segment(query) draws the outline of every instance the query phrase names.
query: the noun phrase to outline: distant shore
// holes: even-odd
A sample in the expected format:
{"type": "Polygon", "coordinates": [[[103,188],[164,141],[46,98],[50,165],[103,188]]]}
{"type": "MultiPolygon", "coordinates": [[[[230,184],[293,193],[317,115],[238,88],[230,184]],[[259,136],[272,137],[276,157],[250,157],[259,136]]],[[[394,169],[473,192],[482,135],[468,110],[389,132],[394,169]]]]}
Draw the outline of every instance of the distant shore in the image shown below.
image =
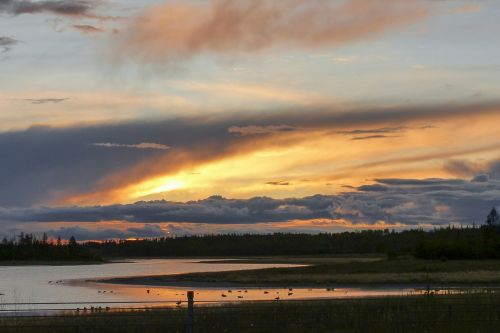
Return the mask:
{"type": "MultiPolygon", "coordinates": [[[[287,263],[303,264],[298,267],[274,268],[192,273],[173,275],[138,276],[107,279],[98,282],[107,283],[137,285],[208,288],[213,287],[264,287],[291,286],[298,287],[373,286],[377,287],[390,286],[420,286],[424,287],[428,285],[451,286],[474,286],[483,287],[500,286],[500,260],[486,260],[480,261],[460,260],[454,261],[420,260],[405,258],[394,260],[381,259],[377,261],[352,258],[332,258],[328,259],[320,258],[299,259],[295,258],[287,263]]],[[[255,258],[240,261],[247,263],[256,263],[260,261],[255,258]]],[[[270,263],[273,258],[262,258],[266,263],[270,263]]],[[[276,263],[287,262],[284,258],[280,258],[276,263]]]]}
{"type": "Polygon", "coordinates": [[[11,260],[7,261],[0,261],[0,266],[65,266],[88,265],[94,265],[107,263],[109,261],[77,261],[67,260],[69,261],[52,260],[48,261],[44,260],[11,260]]]}

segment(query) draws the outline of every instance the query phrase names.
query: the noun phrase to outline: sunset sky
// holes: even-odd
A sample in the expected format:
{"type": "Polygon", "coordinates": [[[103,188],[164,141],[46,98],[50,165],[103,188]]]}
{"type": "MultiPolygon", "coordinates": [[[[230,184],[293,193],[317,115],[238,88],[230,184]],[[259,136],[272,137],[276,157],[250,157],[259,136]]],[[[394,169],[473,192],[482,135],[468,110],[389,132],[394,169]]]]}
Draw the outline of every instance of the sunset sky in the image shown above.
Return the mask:
{"type": "Polygon", "coordinates": [[[24,231],[67,237],[74,235],[80,240],[230,232],[331,232],[369,228],[403,228],[480,223],[491,208],[500,204],[500,3],[496,0],[217,0],[169,1],[155,0],[0,0],[0,237],[24,231]]]}

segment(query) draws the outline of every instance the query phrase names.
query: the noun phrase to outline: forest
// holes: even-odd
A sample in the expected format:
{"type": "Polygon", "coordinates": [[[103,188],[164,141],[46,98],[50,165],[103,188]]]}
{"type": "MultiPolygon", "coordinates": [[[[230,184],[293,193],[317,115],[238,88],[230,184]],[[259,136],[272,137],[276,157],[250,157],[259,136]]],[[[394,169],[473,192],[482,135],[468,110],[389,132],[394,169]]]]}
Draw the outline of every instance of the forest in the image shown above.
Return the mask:
{"type": "Polygon", "coordinates": [[[20,234],[16,240],[4,240],[0,245],[0,260],[99,260],[99,258],[133,257],[221,257],[279,255],[316,255],[357,254],[385,254],[390,258],[406,255],[411,255],[421,259],[500,259],[500,218],[496,210],[492,209],[483,225],[477,226],[450,226],[431,230],[417,229],[400,231],[388,230],[369,230],[335,233],[305,234],[295,233],[255,234],[227,234],[154,238],[135,240],[122,240],[94,241],[79,243],[73,237],[68,241],[48,241],[45,235],[40,239],[28,234],[20,234]]]}
{"type": "Polygon", "coordinates": [[[20,233],[16,240],[3,239],[0,245],[0,260],[3,261],[102,261],[100,256],[90,251],[76,241],[77,240],[73,237],[66,241],[62,241],[59,236],[55,242],[49,239],[45,233],[40,240],[32,234],[20,233]]]}

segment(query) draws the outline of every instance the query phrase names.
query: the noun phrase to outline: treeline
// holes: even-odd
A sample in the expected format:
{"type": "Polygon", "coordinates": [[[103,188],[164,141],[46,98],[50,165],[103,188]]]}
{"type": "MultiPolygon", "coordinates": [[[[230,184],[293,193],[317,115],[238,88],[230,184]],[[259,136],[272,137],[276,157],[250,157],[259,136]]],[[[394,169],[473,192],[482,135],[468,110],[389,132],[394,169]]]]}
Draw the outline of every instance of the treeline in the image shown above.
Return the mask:
{"type": "Polygon", "coordinates": [[[90,242],[83,245],[88,249],[106,257],[194,257],[209,256],[216,257],[272,255],[315,255],[361,253],[413,253],[419,242],[427,233],[422,230],[413,230],[404,232],[367,230],[359,232],[308,234],[277,233],[271,234],[232,234],[218,235],[171,237],[139,240],[108,241],[100,243],[90,242]]]}
{"type": "Polygon", "coordinates": [[[385,254],[389,257],[396,257],[402,255],[414,255],[418,258],[429,259],[475,259],[500,258],[500,225],[485,225],[478,227],[448,227],[427,231],[419,229],[398,232],[387,230],[367,230],[356,232],[305,234],[277,233],[273,234],[235,234],[171,237],[137,240],[129,240],[77,243],[73,237],[67,242],[49,242],[45,238],[37,239],[32,235],[26,234],[20,235],[17,241],[3,241],[0,245],[0,260],[98,260],[102,257],[106,258],[127,257],[131,258],[146,257],[170,258],[177,257],[220,257],[282,255],[321,255],[344,254],[369,254],[374,253],[385,254]]]}
{"type": "Polygon", "coordinates": [[[3,239],[0,245],[0,260],[9,261],[94,261],[98,261],[102,260],[100,256],[90,251],[86,248],[77,243],[75,238],[71,237],[69,241],[63,244],[60,238],[55,241],[49,241],[47,235],[44,234],[42,238],[38,239],[32,234],[26,234],[22,233],[14,240],[3,239]]]}
{"type": "Polygon", "coordinates": [[[89,242],[79,245],[73,237],[65,244],[60,241],[48,242],[46,235],[40,240],[30,234],[20,234],[17,241],[4,240],[0,246],[0,260],[99,260],[99,258],[127,257],[131,258],[146,257],[220,257],[278,255],[316,255],[384,253],[391,257],[402,255],[413,255],[418,258],[429,259],[485,259],[489,258],[500,259],[500,216],[493,208],[483,226],[461,227],[449,227],[431,230],[416,229],[398,232],[387,230],[368,230],[353,232],[310,234],[277,233],[271,234],[235,234],[171,237],[153,238],[154,239],[89,242]]]}
{"type": "Polygon", "coordinates": [[[484,225],[477,227],[462,229],[453,228],[439,229],[427,233],[420,241],[415,251],[416,258],[435,259],[500,259],[500,216],[494,207],[488,215],[484,225]]]}
{"type": "Polygon", "coordinates": [[[423,239],[419,243],[415,251],[415,256],[419,258],[432,259],[500,259],[500,226],[482,226],[479,228],[474,228],[466,230],[462,229],[441,229],[431,232],[423,239]]]}

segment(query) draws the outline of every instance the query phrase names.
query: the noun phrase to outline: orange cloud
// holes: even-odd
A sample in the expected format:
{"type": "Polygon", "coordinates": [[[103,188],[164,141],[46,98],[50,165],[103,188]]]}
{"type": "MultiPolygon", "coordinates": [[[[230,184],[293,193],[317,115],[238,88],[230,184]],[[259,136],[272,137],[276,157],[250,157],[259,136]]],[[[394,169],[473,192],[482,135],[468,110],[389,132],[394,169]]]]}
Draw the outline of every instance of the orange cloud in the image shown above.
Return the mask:
{"type": "Polygon", "coordinates": [[[248,0],[233,1],[229,0],[213,0],[197,4],[175,3],[168,3],[151,7],[143,12],[120,34],[122,38],[118,50],[120,57],[124,54],[147,61],[157,61],[178,59],[203,53],[243,53],[254,52],[276,47],[309,48],[332,46],[379,36],[391,29],[407,25],[426,17],[428,13],[427,5],[415,0],[384,1],[380,0],[355,0],[341,1],[317,0],[313,1],[283,0],[278,1],[248,0]]]}

